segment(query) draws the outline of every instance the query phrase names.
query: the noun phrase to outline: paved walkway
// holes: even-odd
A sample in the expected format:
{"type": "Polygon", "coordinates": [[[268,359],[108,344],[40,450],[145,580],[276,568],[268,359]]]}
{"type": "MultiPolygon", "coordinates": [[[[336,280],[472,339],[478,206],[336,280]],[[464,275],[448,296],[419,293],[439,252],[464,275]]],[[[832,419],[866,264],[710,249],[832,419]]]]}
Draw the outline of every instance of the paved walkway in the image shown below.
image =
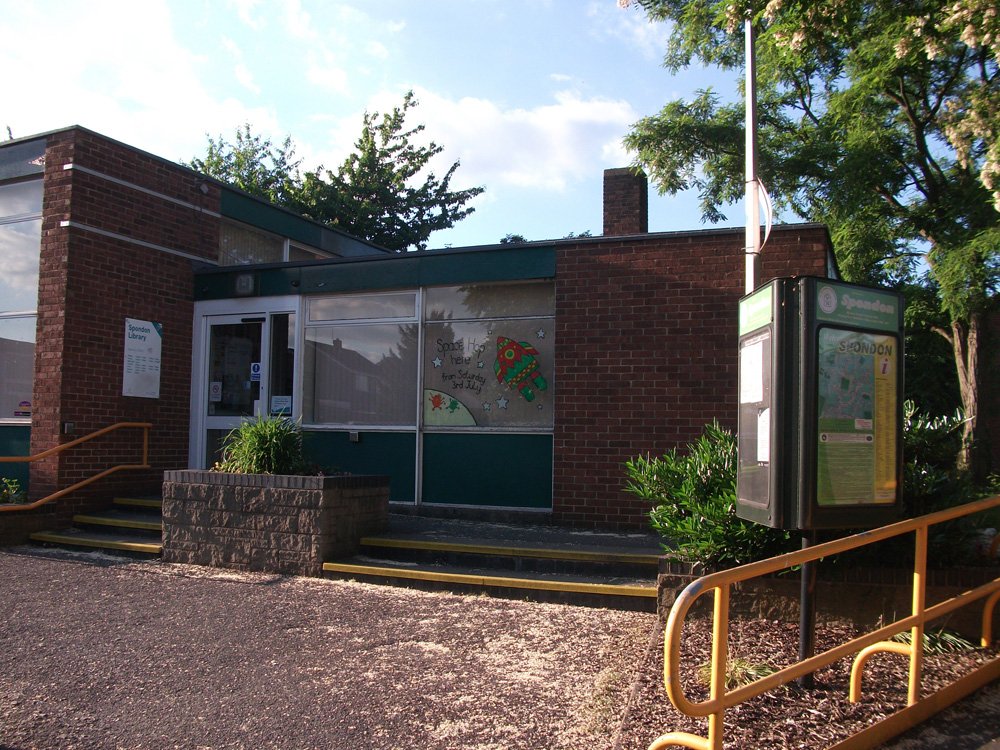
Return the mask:
{"type": "MultiPolygon", "coordinates": [[[[608,748],[613,745],[636,672],[649,643],[655,615],[411,591],[347,582],[229,572],[84,554],[42,553],[14,549],[0,553],[0,750],[138,750],[251,748],[353,750],[408,747],[473,750],[608,748]]],[[[970,711],[944,722],[927,743],[927,730],[897,750],[929,750],[936,747],[997,749],[1000,744],[1000,685],[981,694],[970,711]],[[994,733],[972,741],[972,720],[992,726],[994,733]]]]}

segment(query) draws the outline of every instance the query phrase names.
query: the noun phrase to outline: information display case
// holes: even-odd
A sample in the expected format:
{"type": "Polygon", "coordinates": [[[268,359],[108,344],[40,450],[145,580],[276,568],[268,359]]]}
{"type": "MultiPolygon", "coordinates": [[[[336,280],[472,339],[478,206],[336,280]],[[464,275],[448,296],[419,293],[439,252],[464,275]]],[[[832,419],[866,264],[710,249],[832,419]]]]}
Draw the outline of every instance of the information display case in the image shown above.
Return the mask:
{"type": "Polygon", "coordinates": [[[901,495],[902,462],[903,298],[894,291],[820,278],[776,278],[742,299],[739,308],[739,386],[737,516],[775,528],[797,530],[878,526],[898,518],[901,495]]]}

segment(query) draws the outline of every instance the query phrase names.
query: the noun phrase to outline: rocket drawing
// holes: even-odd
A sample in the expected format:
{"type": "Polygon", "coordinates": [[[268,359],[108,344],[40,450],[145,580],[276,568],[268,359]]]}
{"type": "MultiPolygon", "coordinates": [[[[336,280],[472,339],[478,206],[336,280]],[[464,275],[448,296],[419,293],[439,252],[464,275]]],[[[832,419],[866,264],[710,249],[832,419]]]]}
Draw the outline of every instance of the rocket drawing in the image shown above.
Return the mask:
{"type": "Polygon", "coordinates": [[[531,402],[535,397],[534,388],[540,391],[546,390],[547,383],[539,369],[538,352],[528,342],[518,342],[500,335],[497,339],[497,355],[494,367],[498,382],[512,388],[516,388],[526,401],[531,402]]]}

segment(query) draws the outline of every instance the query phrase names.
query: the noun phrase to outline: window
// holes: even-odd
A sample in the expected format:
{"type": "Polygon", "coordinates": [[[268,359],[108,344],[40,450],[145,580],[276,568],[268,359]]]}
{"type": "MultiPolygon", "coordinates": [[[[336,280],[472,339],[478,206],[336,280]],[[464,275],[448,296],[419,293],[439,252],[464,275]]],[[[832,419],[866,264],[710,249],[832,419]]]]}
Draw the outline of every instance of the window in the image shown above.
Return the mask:
{"type": "Polygon", "coordinates": [[[0,265],[3,269],[0,279],[0,312],[13,311],[33,311],[37,308],[38,277],[41,231],[42,180],[32,181],[0,185],[0,265]]]}
{"type": "Polygon", "coordinates": [[[260,232],[245,226],[223,222],[220,232],[220,249],[219,262],[222,266],[281,262],[284,258],[284,240],[278,237],[260,232]]]}
{"type": "Polygon", "coordinates": [[[430,288],[426,293],[423,361],[423,422],[427,427],[549,430],[553,427],[554,289],[552,283],[504,284],[430,288]]]}
{"type": "Polygon", "coordinates": [[[0,312],[0,421],[29,421],[31,416],[33,381],[36,319],[35,315],[11,316],[0,312]]]}
{"type": "Polygon", "coordinates": [[[41,230],[42,180],[34,180],[0,184],[0,268],[4,269],[0,277],[0,422],[29,422],[31,418],[34,365],[34,358],[41,230]]]}
{"type": "Polygon", "coordinates": [[[314,260],[331,257],[329,253],[295,244],[281,237],[244,225],[231,222],[223,222],[220,231],[219,265],[226,266],[271,263],[300,260],[314,260]]]}
{"type": "Polygon", "coordinates": [[[303,421],[312,424],[387,426],[416,426],[418,330],[416,316],[416,292],[344,296],[312,299],[308,302],[308,323],[305,330],[303,387],[303,421]]]}

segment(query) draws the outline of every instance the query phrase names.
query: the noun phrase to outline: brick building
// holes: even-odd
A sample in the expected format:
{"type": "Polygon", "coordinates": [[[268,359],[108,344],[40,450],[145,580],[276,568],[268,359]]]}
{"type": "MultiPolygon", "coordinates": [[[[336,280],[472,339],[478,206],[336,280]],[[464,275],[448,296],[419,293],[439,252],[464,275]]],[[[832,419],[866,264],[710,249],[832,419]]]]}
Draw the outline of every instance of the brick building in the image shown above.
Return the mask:
{"type": "MultiPolygon", "coordinates": [[[[45,509],[37,525],[102,503],[111,491],[154,492],[165,469],[210,466],[222,435],[250,414],[286,414],[302,421],[311,459],[329,469],[390,475],[393,502],[427,508],[515,509],[576,525],[626,528],[644,524],[646,509],[622,491],[622,462],[642,452],[661,452],[690,441],[713,419],[735,426],[737,372],[736,313],[743,286],[743,230],[647,233],[645,179],[623,169],[605,172],[604,236],[396,254],[294,215],[188,169],[87,130],[75,127],[0,144],[0,455],[32,455],[118,421],[151,421],[151,472],[118,474],[45,509]],[[155,366],[138,365],[131,330],[156,341],[155,366]]],[[[86,450],[69,452],[10,471],[38,497],[135,455],[135,434],[111,434],[86,450]]],[[[829,236],[822,225],[776,226],[763,254],[763,277],[830,274],[833,265],[829,236]]]]}

